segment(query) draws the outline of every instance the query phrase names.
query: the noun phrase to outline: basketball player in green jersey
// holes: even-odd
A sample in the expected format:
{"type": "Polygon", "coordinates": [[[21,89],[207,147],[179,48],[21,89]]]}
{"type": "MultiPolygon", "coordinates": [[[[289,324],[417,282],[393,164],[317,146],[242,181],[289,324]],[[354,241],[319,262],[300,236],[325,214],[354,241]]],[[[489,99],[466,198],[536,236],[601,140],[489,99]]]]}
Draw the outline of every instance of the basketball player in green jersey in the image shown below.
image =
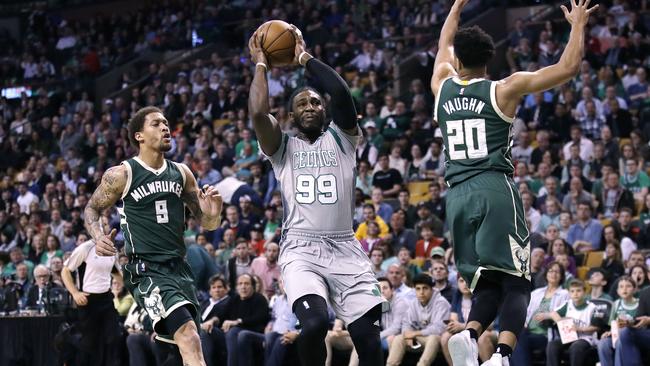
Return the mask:
{"type": "Polygon", "coordinates": [[[171,149],[171,137],[168,123],[161,110],[155,107],[145,107],[136,112],[128,125],[129,141],[140,149],[137,156],[109,169],[104,173],[101,183],[92,196],[84,212],[85,226],[95,242],[97,255],[115,255],[116,249],[112,243],[116,230],[106,233],[101,228],[99,218],[101,213],[121,200],[118,210],[125,239],[125,250],[130,262],[124,266],[124,282],[138,304],[146,309],[153,322],[159,340],[178,345],[184,365],[205,365],[196,323],[199,315],[199,305],[196,298],[194,282],[189,266],[184,259],[186,250],[183,239],[186,205],[205,230],[214,230],[219,226],[223,200],[215,188],[207,185],[200,189],[191,171],[187,166],[164,159],[164,153],[171,149]]]}
{"type": "Polygon", "coordinates": [[[572,0],[571,12],[561,6],[566,18],[571,25],[570,39],[558,63],[533,72],[517,72],[502,80],[492,81],[486,79],[486,65],[495,51],[491,37],[478,27],[465,28],[457,31],[461,10],[468,0],[456,0],[442,28],[431,83],[432,92],[435,96],[434,114],[442,132],[445,149],[446,169],[445,179],[450,188],[447,197],[447,216],[454,247],[455,261],[459,271],[472,289],[475,303],[472,307],[465,330],[452,337],[448,344],[454,365],[478,365],[477,339],[499,313],[500,331],[497,352],[483,365],[507,365],[518,335],[523,329],[527,307],[530,298],[529,237],[520,196],[511,179],[514,170],[511,159],[511,132],[514,114],[522,96],[554,88],[572,79],[578,71],[584,48],[584,32],[589,16],[597,7],[588,8],[590,0],[572,0]]]}

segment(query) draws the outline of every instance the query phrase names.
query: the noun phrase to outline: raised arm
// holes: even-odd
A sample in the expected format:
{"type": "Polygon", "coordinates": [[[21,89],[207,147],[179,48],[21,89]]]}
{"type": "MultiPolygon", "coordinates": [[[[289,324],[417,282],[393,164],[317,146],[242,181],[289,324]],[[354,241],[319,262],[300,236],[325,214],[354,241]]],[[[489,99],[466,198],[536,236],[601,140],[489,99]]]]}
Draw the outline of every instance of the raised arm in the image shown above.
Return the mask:
{"type": "Polygon", "coordinates": [[[114,228],[108,235],[104,231],[100,220],[101,212],[106,209],[112,207],[121,197],[125,188],[127,180],[127,169],[122,165],[118,165],[108,169],[104,174],[101,182],[91,197],[84,211],[84,221],[86,229],[97,245],[97,254],[107,256],[115,255],[117,251],[112,241],[116,233],[114,228]]]}
{"type": "Polygon", "coordinates": [[[448,15],[442,27],[438,43],[438,50],[435,58],[434,67],[431,83],[431,89],[434,96],[438,92],[441,82],[448,77],[457,75],[454,65],[455,56],[453,43],[460,19],[460,15],[463,8],[469,0],[457,0],[452,6],[448,15]]]}
{"type": "Polygon", "coordinates": [[[571,12],[563,4],[561,7],[567,20],[571,25],[570,36],[560,59],[557,63],[533,72],[517,72],[498,83],[497,88],[497,99],[504,112],[512,111],[512,115],[521,96],[547,90],[563,84],[572,79],[578,73],[584,50],[584,39],[585,27],[588,22],[589,15],[598,8],[598,4],[588,9],[590,0],[571,0],[571,12]]]}
{"type": "Polygon", "coordinates": [[[257,33],[254,33],[249,40],[249,49],[252,61],[255,63],[255,68],[253,80],[250,88],[249,103],[249,112],[253,122],[253,126],[258,140],[263,152],[267,155],[273,155],[280,147],[282,135],[281,129],[278,123],[275,119],[269,112],[269,99],[267,75],[266,75],[268,66],[265,55],[261,49],[257,33]]]}
{"type": "Polygon", "coordinates": [[[190,169],[184,164],[179,164],[184,171],[186,179],[185,184],[181,198],[192,214],[200,223],[203,229],[210,231],[217,229],[221,222],[221,214],[223,203],[222,199],[218,192],[214,187],[206,184],[203,188],[204,192],[199,188],[196,180],[190,169]]]}
{"type": "Polygon", "coordinates": [[[333,122],[349,135],[358,135],[357,120],[357,111],[351,94],[348,85],[334,69],[314,57],[305,51],[305,44],[299,29],[292,25],[293,32],[296,39],[295,59],[295,63],[305,67],[309,73],[317,78],[325,91],[331,98],[331,104],[336,107],[331,108],[333,122]]]}

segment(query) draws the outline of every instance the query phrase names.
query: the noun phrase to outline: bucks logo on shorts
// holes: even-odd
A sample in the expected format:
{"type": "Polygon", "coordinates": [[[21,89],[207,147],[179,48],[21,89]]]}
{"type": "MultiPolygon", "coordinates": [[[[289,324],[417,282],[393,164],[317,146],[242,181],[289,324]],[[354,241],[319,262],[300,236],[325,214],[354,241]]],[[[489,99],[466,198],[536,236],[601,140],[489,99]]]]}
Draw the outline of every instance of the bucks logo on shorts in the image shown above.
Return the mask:
{"type": "Polygon", "coordinates": [[[145,309],[149,315],[152,319],[156,319],[162,317],[164,310],[162,299],[160,295],[160,291],[159,287],[156,287],[152,290],[150,295],[144,298],[144,304],[145,309]]]}

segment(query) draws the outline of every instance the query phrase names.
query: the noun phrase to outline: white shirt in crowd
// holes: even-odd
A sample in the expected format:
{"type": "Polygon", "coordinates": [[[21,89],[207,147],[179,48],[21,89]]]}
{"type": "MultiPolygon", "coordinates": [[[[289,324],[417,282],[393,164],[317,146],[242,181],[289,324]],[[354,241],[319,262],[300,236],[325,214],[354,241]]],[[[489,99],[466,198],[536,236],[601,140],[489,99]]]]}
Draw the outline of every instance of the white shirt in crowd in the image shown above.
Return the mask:
{"type": "Polygon", "coordinates": [[[73,251],[71,255],[64,264],[71,272],[79,270],[77,276],[77,285],[79,290],[91,294],[100,294],[108,292],[111,288],[111,274],[114,268],[119,271],[118,255],[110,256],[100,256],[95,252],[96,245],[92,239],[81,244],[73,251]]]}

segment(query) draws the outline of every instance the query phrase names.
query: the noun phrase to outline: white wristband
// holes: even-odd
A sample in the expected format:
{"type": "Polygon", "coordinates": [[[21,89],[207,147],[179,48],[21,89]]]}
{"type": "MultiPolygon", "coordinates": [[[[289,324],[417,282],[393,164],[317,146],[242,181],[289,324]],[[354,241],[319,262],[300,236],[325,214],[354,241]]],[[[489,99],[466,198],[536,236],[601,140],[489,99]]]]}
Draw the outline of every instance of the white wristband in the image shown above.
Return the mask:
{"type": "Polygon", "coordinates": [[[303,66],[307,63],[303,64],[302,62],[302,58],[305,54],[309,54],[305,51],[304,51],[299,55],[298,60],[299,64],[303,66]]]}
{"type": "Polygon", "coordinates": [[[268,70],[268,66],[265,64],[261,62],[257,62],[259,63],[256,63],[256,67],[258,66],[262,66],[267,72],[268,70]]]}

